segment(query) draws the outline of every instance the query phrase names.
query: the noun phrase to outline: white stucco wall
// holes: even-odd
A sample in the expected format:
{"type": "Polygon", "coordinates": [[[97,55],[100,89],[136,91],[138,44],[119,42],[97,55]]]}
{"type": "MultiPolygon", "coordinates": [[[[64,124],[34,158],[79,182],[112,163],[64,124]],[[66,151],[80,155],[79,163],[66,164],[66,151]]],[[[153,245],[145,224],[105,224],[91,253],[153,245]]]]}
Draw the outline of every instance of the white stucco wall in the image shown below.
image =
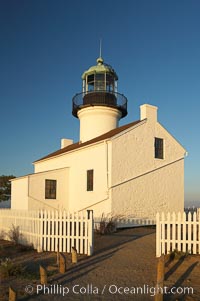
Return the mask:
{"type": "Polygon", "coordinates": [[[137,177],[131,180],[113,188],[112,191],[112,211],[114,215],[119,215],[119,212],[123,216],[129,216],[140,218],[145,218],[154,219],[157,212],[162,212],[183,211],[184,207],[184,182],[181,173],[183,173],[183,160],[167,166],[163,168],[157,169],[140,177],[137,177]]]}
{"type": "Polygon", "coordinates": [[[151,120],[146,120],[141,126],[141,124],[134,129],[122,134],[112,140],[112,211],[114,214],[131,215],[137,217],[143,217],[154,218],[157,211],[182,211],[184,207],[184,170],[183,161],[185,150],[160,124],[151,120]],[[164,139],[164,159],[154,159],[154,138],[156,137],[164,139]]]}
{"type": "Polygon", "coordinates": [[[74,151],[49,159],[38,162],[35,163],[35,173],[66,167],[70,168],[69,177],[69,206],[68,210],[72,212],[75,211],[80,211],[86,209],[93,209],[96,216],[101,216],[103,212],[107,214],[107,213],[111,211],[111,202],[109,202],[109,197],[108,184],[109,180],[108,167],[110,163],[110,145],[104,142],[102,142],[89,147],[84,147],[78,150],[74,151]],[[87,178],[86,176],[89,169],[94,169],[94,191],[87,191],[87,178]]]}
{"type": "Polygon", "coordinates": [[[17,178],[11,180],[11,209],[21,209],[28,210],[28,176],[23,177],[17,178]]]}
{"type": "Polygon", "coordinates": [[[11,181],[11,209],[23,209],[27,210],[46,209],[68,209],[68,196],[69,188],[68,189],[69,178],[68,177],[69,173],[68,169],[64,168],[66,169],[62,169],[34,174],[23,177],[17,178],[11,181]],[[57,188],[56,199],[45,199],[45,179],[57,180],[57,188]]]}
{"type": "Polygon", "coordinates": [[[94,138],[103,134],[109,131],[118,127],[118,123],[120,118],[121,118],[121,112],[117,109],[109,107],[103,106],[91,106],[82,109],[78,111],[78,117],[80,121],[80,141],[84,142],[94,138]]]}
{"type": "Polygon", "coordinates": [[[29,180],[28,187],[28,210],[45,209],[63,209],[68,210],[69,204],[69,168],[63,168],[62,169],[58,169],[46,172],[39,173],[28,176],[29,180]],[[45,179],[55,180],[57,181],[56,194],[56,199],[45,199],[45,179]]]}

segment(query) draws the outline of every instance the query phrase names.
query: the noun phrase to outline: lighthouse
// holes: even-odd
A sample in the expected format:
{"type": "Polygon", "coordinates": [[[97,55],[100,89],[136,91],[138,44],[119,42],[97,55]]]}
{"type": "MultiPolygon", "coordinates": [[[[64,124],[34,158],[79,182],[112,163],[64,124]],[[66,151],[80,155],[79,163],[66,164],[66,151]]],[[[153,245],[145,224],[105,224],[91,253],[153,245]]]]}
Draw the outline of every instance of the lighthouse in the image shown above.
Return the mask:
{"type": "Polygon", "coordinates": [[[34,162],[34,173],[13,179],[12,186],[11,209],[46,210],[73,212],[85,212],[93,209],[94,217],[100,221],[103,215],[107,220],[114,216],[122,216],[126,219],[124,226],[130,218],[134,221],[131,226],[138,225],[138,220],[143,224],[156,220],[156,212],[166,213],[173,207],[174,212],[181,212],[184,208],[184,158],[186,151],[182,146],[159,122],[157,116],[157,107],[149,104],[140,105],[140,119],[118,127],[119,120],[127,115],[127,99],[124,95],[119,93],[117,87],[118,77],[115,71],[110,65],[106,64],[100,54],[95,66],[91,67],[82,74],[82,92],[75,95],[72,100],[72,113],[80,122],[80,140],[74,144],[73,140],[64,138],[60,148],[34,162]]]}
{"type": "Polygon", "coordinates": [[[80,120],[80,142],[85,142],[112,130],[118,127],[119,120],[127,115],[127,99],[124,95],[119,93],[117,89],[117,85],[118,77],[114,69],[109,65],[104,62],[103,58],[100,56],[97,60],[97,64],[91,67],[82,74],[82,92],[75,95],[72,100],[72,114],[80,120]]]}

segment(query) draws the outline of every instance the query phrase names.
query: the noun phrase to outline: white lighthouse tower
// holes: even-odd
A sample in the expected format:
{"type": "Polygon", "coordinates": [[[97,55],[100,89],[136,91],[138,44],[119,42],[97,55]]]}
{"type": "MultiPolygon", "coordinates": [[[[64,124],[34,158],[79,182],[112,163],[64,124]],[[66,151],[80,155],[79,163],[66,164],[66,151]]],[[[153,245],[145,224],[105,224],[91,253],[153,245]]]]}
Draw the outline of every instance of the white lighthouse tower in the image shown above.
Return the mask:
{"type": "Polygon", "coordinates": [[[82,75],[83,84],[83,88],[81,93],[75,95],[72,100],[73,106],[72,114],[80,120],[80,141],[85,142],[118,127],[119,120],[127,115],[127,99],[123,94],[118,93],[117,88],[117,83],[118,77],[116,73],[113,68],[109,65],[104,63],[102,57],[97,58],[97,65],[91,67],[86,71],[82,75]]]}

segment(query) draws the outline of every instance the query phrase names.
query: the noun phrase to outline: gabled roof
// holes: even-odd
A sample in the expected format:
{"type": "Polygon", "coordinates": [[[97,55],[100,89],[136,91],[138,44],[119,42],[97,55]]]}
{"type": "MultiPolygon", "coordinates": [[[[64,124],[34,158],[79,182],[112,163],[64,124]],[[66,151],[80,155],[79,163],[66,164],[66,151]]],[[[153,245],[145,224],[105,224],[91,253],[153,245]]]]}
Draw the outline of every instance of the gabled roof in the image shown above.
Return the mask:
{"type": "Polygon", "coordinates": [[[144,121],[145,120],[137,120],[137,121],[127,124],[112,130],[90,140],[83,143],[79,142],[72,144],[56,151],[42,158],[35,161],[34,163],[57,156],[63,154],[67,153],[67,152],[82,148],[82,147],[86,146],[91,145],[98,142],[109,139],[118,134],[131,127],[144,121]]]}

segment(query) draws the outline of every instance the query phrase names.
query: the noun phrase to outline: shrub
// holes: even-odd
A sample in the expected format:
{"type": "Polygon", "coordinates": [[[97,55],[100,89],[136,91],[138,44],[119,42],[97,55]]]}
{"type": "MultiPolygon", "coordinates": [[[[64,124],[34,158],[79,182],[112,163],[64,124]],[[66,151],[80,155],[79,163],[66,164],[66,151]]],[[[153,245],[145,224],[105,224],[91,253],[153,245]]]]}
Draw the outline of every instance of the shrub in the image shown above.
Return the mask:
{"type": "Polygon", "coordinates": [[[3,230],[1,230],[0,233],[0,240],[3,240],[5,237],[6,236],[6,232],[3,230]]]}
{"type": "Polygon", "coordinates": [[[102,235],[106,234],[110,234],[116,231],[116,223],[114,218],[112,217],[108,218],[104,217],[104,215],[103,213],[101,218],[100,225],[100,226],[97,232],[102,235]]]}
{"type": "Polygon", "coordinates": [[[176,249],[172,251],[169,255],[170,260],[179,259],[183,259],[189,255],[189,252],[178,251],[177,249],[176,249]]]}
{"type": "Polygon", "coordinates": [[[33,244],[25,245],[21,245],[20,243],[20,249],[18,249],[22,252],[25,252],[34,250],[34,248],[33,244]]]}
{"type": "Polygon", "coordinates": [[[10,258],[7,258],[0,260],[0,273],[1,277],[5,278],[11,276],[16,276],[22,274],[23,270],[21,265],[13,263],[10,258]]]}
{"type": "Polygon", "coordinates": [[[19,245],[20,237],[21,237],[20,233],[19,226],[14,226],[12,223],[12,228],[9,230],[8,235],[9,239],[14,243],[17,245],[18,243],[19,245]]]}

